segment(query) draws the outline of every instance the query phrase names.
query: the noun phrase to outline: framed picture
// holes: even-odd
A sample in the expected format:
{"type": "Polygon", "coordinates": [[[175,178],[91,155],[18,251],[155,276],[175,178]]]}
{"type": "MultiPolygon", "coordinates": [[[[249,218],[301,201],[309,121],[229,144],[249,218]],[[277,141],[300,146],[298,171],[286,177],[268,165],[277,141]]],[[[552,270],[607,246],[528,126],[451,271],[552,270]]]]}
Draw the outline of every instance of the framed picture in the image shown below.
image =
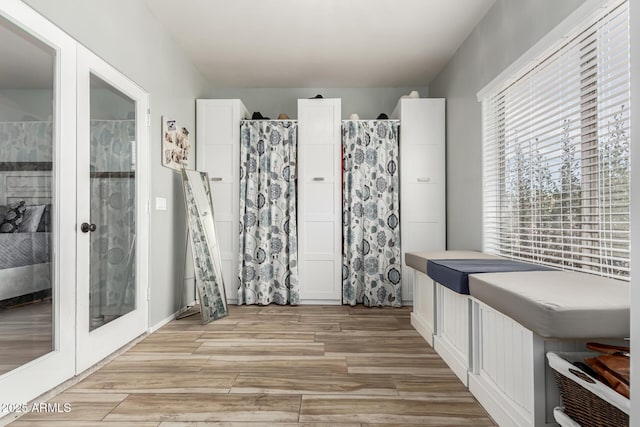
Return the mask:
{"type": "Polygon", "coordinates": [[[189,133],[186,128],[178,126],[177,121],[162,116],[162,165],[177,170],[183,169],[183,163],[188,162],[188,155],[190,147],[189,140],[189,133]]]}

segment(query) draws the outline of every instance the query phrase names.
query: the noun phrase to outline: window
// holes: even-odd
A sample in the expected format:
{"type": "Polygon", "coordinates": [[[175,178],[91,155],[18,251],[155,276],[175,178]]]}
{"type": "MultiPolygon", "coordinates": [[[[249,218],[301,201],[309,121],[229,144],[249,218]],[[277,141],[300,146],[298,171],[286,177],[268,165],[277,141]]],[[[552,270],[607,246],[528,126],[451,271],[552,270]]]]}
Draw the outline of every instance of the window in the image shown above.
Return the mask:
{"type": "Polygon", "coordinates": [[[516,259],[629,280],[630,235],[629,231],[630,207],[630,86],[628,1],[618,1],[581,26],[577,31],[516,74],[516,79],[483,96],[484,249],[488,252],[516,259]]]}

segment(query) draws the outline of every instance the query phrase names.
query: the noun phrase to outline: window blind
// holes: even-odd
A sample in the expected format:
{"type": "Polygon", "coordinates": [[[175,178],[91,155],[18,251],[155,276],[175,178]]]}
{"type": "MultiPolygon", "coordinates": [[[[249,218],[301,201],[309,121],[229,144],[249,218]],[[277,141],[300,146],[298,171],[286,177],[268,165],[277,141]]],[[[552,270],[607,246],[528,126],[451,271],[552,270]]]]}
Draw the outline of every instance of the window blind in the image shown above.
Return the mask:
{"type": "Polygon", "coordinates": [[[580,26],[573,35],[518,73],[519,78],[507,86],[487,94],[483,100],[483,234],[485,251],[511,258],[629,280],[630,236],[630,85],[628,1],[618,1],[598,16],[580,26]]]}

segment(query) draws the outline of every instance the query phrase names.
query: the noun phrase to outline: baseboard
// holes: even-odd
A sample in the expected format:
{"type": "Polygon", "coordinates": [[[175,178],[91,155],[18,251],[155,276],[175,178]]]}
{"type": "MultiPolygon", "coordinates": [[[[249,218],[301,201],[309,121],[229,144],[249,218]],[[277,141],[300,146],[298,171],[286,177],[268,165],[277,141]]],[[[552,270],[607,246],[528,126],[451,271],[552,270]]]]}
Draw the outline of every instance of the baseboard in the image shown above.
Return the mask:
{"type": "Polygon", "coordinates": [[[413,311],[411,314],[411,324],[414,328],[426,341],[429,345],[433,347],[433,335],[434,331],[433,329],[433,325],[431,325],[422,318],[415,313],[413,311]]]}
{"type": "MultiPolygon", "coordinates": [[[[173,320],[177,317],[179,313],[181,313],[182,309],[180,309],[161,321],[152,326],[151,326],[147,329],[147,333],[150,334],[156,331],[173,320]]],[[[197,302],[193,301],[185,305],[185,307],[187,307],[192,306],[196,304],[196,303],[197,302]]]]}
{"type": "Polygon", "coordinates": [[[450,345],[446,340],[434,334],[433,341],[433,346],[436,351],[456,375],[463,383],[466,386],[468,386],[468,374],[469,364],[467,360],[466,362],[457,355],[457,350],[450,345]]]}
{"type": "Polygon", "coordinates": [[[305,299],[300,301],[299,305],[342,305],[342,301],[340,300],[336,300],[314,299],[305,299]]]}
{"type": "Polygon", "coordinates": [[[468,374],[468,386],[470,391],[498,425],[503,426],[512,426],[533,427],[532,421],[527,421],[528,417],[514,406],[503,396],[503,392],[493,385],[490,381],[483,378],[481,374],[468,374]]]}

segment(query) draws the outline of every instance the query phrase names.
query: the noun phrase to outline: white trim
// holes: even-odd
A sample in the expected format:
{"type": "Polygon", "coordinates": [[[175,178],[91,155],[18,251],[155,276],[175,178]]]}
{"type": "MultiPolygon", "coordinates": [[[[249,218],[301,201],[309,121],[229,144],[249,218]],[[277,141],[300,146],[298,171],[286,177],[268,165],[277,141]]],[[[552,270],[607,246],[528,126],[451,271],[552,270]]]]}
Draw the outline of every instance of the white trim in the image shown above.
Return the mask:
{"type": "MultiPolygon", "coordinates": [[[[147,329],[147,334],[151,334],[153,333],[167,324],[176,319],[176,318],[180,313],[183,310],[178,310],[164,319],[151,326],[147,329]]],[[[195,300],[188,303],[184,307],[189,307],[195,305],[196,301],[195,300]]]]}
{"type": "Polygon", "coordinates": [[[593,17],[600,15],[604,15],[608,10],[621,2],[621,0],[587,0],[553,29],[485,86],[477,93],[477,100],[482,101],[486,98],[505,88],[514,82],[531,69],[531,65],[539,62],[547,56],[551,50],[558,48],[570,38],[577,34],[586,21],[593,17]]]}
{"type": "Polygon", "coordinates": [[[299,305],[342,305],[342,301],[340,300],[335,300],[315,299],[301,299],[299,305]]]}
{"type": "Polygon", "coordinates": [[[414,328],[422,337],[429,345],[433,347],[433,338],[434,332],[433,327],[426,322],[419,314],[414,311],[410,316],[410,323],[414,328]]]}
{"type": "MultiPolygon", "coordinates": [[[[634,283],[631,287],[631,346],[636,355],[640,355],[640,287],[637,282],[640,275],[640,197],[634,197],[640,195],[638,189],[640,181],[640,42],[640,1],[630,1],[629,9],[630,17],[630,47],[631,69],[630,73],[631,101],[631,115],[630,119],[631,135],[631,174],[630,179],[632,192],[630,213],[631,235],[631,275],[634,283]]],[[[633,357],[631,361],[631,410],[630,425],[640,425],[640,357],[633,357]]]]}

